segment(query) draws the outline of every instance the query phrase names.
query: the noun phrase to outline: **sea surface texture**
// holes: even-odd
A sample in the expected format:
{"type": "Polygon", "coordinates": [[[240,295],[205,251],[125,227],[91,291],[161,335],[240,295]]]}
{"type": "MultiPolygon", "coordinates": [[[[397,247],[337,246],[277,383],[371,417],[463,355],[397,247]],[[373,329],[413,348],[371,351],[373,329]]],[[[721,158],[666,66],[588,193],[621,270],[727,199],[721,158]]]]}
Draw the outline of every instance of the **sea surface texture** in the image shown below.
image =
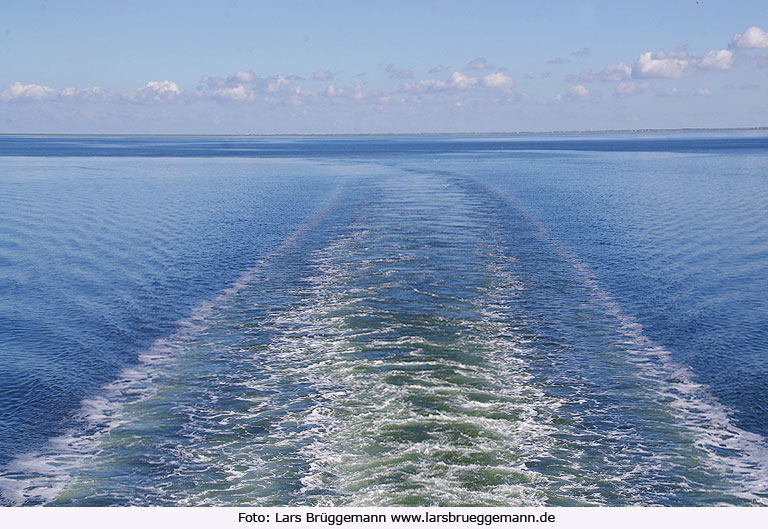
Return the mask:
{"type": "Polygon", "coordinates": [[[398,137],[0,137],[0,505],[127,505],[498,505],[767,505],[768,492],[768,133],[680,133],[672,134],[398,137]]]}

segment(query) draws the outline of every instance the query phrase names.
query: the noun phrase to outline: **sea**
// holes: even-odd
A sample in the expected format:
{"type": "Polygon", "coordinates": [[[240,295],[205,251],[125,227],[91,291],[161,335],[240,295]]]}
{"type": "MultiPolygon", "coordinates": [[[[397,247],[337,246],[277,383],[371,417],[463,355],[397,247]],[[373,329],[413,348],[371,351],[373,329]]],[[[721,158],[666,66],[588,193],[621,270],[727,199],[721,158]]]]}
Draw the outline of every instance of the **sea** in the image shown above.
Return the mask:
{"type": "Polygon", "coordinates": [[[390,136],[0,136],[0,505],[149,506],[666,506],[768,505],[768,131],[593,134],[390,136]]]}

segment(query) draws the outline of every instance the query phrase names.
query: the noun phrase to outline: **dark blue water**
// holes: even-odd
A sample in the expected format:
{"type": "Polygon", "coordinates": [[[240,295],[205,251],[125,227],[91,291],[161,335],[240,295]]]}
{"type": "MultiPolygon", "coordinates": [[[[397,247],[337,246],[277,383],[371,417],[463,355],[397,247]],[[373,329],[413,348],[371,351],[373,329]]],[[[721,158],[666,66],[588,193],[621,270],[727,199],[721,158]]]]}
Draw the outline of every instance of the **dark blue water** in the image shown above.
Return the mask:
{"type": "Polygon", "coordinates": [[[219,505],[250,504],[426,505],[763,504],[768,490],[768,295],[768,179],[768,135],[753,133],[485,137],[0,137],[0,404],[0,486],[6,503],[219,505]]]}

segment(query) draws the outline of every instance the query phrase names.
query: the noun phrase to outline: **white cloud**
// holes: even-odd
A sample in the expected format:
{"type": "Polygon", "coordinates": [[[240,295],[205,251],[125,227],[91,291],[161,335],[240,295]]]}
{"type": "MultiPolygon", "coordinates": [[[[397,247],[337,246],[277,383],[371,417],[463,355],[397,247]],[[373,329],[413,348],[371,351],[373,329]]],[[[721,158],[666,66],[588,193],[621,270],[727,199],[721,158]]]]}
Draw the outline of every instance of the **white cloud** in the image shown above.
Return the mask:
{"type": "Polygon", "coordinates": [[[329,80],[333,78],[333,74],[331,72],[324,70],[318,70],[313,73],[313,79],[322,81],[325,80],[329,80]]]}
{"type": "Polygon", "coordinates": [[[479,79],[475,77],[470,77],[460,72],[453,72],[447,81],[432,79],[427,79],[412,83],[404,83],[401,91],[414,93],[427,92],[434,92],[458,90],[464,90],[479,86],[479,79]]]}
{"type": "Polygon", "coordinates": [[[469,77],[466,75],[459,72],[452,72],[449,82],[449,85],[458,89],[465,89],[470,88],[477,85],[478,80],[474,77],[469,77]]]}
{"type": "Polygon", "coordinates": [[[579,101],[583,101],[589,99],[592,93],[584,86],[579,84],[571,87],[563,94],[559,94],[550,100],[550,102],[554,102],[559,104],[564,102],[566,99],[570,100],[579,101]]]}
{"type": "Polygon", "coordinates": [[[590,92],[587,88],[582,85],[577,85],[570,87],[566,94],[567,95],[573,98],[580,99],[584,99],[589,98],[590,92]]]}
{"type": "Polygon", "coordinates": [[[85,88],[81,89],[73,87],[68,87],[61,90],[59,94],[59,99],[66,101],[104,101],[108,99],[108,93],[104,90],[102,88],[96,87],[85,88]]]}
{"type": "Polygon", "coordinates": [[[155,102],[172,101],[182,94],[176,83],[168,80],[162,81],[150,81],[137,90],[125,93],[122,97],[125,101],[141,103],[146,102],[155,102]]]}
{"type": "Polygon", "coordinates": [[[257,77],[253,72],[249,71],[239,71],[236,72],[228,78],[228,81],[238,83],[251,83],[255,81],[257,77]]]}
{"type": "Polygon", "coordinates": [[[610,81],[620,81],[628,79],[632,76],[632,67],[623,62],[609,66],[599,73],[601,80],[610,81]]]}
{"type": "Polygon", "coordinates": [[[268,84],[265,90],[269,93],[275,93],[280,91],[291,84],[291,82],[286,76],[280,75],[276,77],[268,84]]]}
{"type": "Polygon", "coordinates": [[[421,80],[415,83],[404,83],[402,87],[403,91],[410,92],[419,92],[440,91],[448,88],[448,83],[444,81],[433,79],[428,79],[426,80],[421,80]]]}
{"type": "Polygon", "coordinates": [[[429,70],[429,73],[437,73],[450,69],[450,67],[441,64],[434,67],[429,70]]]}
{"type": "Polygon", "coordinates": [[[723,49],[718,50],[710,50],[699,60],[698,64],[702,69],[727,70],[731,68],[733,64],[733,52],[723,49]]]}
{"type": "Polygon", "coordinates": [[[657,52],[648,52],[641,54],[632,70],[633,76],[641,78],[680,78],[690,73],[693,67],[692,61],[688,58],[687,53],[669,53],[662,51],[657,52]]]}
{"type": "Polygon", "coordinates": [[[634,78],[680,78],[691,75],[700,70],[729,70],[733,64],[733,52],[723,49],[707,51],[702,57],[691,56],[684,50],[669,52],[664,51],[643,53],[639,58],[632,71],[634,78]]]}
{"type": "Polygon", "coordinates": [[[213,92],[213,96],[218,99],[232,101],[239,101],[241,102],[254,100],[256,96],[255,93],[249,90],[244,85],[240,84],[233,87],[225,87],[218,89],[213,92]]]}
{"type": "Polygon", "coordinates": [[[226,85],[226,80],[221,77],[215,77],[204,75],[200,80],[200,82],[210,88],[220,87],[226,85]]]}
{"type": "Polygon", "coordinates": [[[483,83],[486,87],[502,89],[506,90],[510,90],[514,88],[515,84],[514,80],[511,77],[507,76],[501,72],[497,72],[486,75],[483,79],[483,83]]]}
{"type": "Polygon", "coordinates": [[[52,99],[58,95],[57,91],[52,88],[45,86],[33,84],[26,85],[16,81],[0,93],[0,100],[5,101],[38,101],[52,99]]]}
{"type": "Polygon", "coordinates": [[[746,30],[743,34],[735,34],[731,43],[732,46],[739,49],[745,49],[768,48],[768,33],[755,25],[746,30]]]}
{"type": "MultiPolygon", "coordinates": [[[[641,54],[633,66],[623,62],[609,66],[597,73],[588,70],[566,77],[567,81],[574,83],[586,83],[598,81],[609,82],[624,82],[632,79],[661,78],[668,78],[675,79],[689,76],[701,70],[728,70],[732,68],[734,61],[734,55],[732,51],[725,49],[715,49],[707,51],[703,56],[691,56],[685,47],[681,47],[672,51],[645,52],[641,54]]],[[[632,85],[625,85],[615,93],[620,94],[629,90],[632,85]]]]}

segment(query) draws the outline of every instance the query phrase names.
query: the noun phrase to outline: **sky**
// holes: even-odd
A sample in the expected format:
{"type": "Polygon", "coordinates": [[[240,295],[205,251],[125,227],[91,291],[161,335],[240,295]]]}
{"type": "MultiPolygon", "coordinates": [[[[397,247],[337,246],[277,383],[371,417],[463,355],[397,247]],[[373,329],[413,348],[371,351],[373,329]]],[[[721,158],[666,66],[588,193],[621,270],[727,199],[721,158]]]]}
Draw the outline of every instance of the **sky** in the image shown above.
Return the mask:
{"type": "Polygon", "coordinates": [[[0,0],[0,133],[180,133],[199,134],[493,132],[768,126],[768,4],[765,0],[523,1],[279,1],[88,1],[0,0]]]}

